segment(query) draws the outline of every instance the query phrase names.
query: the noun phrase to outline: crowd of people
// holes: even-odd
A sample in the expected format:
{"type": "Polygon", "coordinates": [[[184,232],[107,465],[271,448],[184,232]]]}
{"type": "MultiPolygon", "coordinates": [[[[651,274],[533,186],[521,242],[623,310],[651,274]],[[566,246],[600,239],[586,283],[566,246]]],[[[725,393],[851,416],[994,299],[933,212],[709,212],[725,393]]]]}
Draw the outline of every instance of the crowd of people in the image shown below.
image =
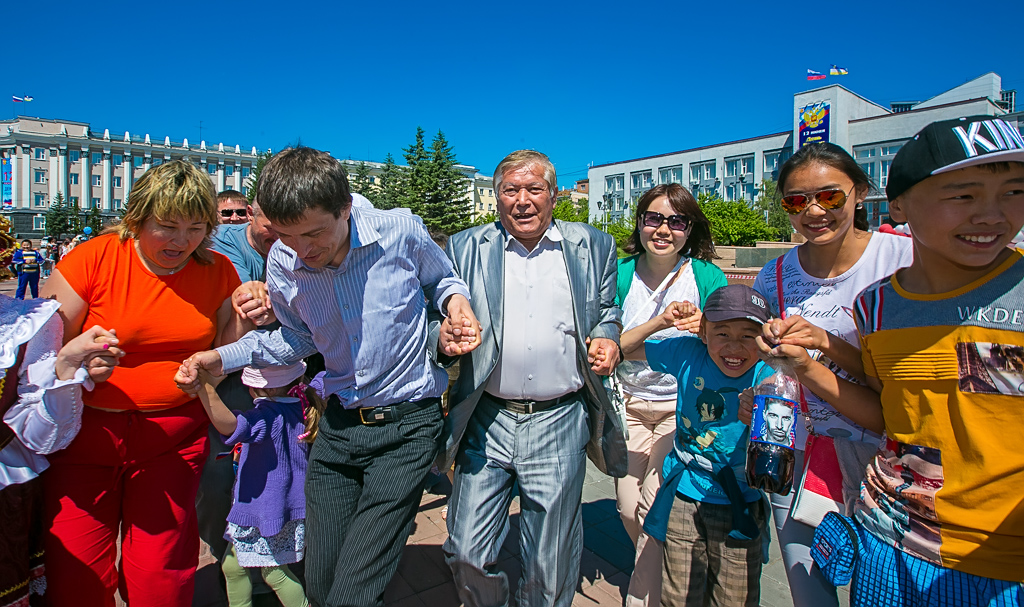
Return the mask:
{"type": "MultiPolygon", "coordinates": [[[[152,167],[133,186],[122,222],[64,255],[42,287],[42,299],[1,298],[0,448],[0,605],[112,605],[116,591],[128,605],[191,605],[201,537],[221,564],[230,606],[252,604],[254,592],[273,591],[283,606],[379,606],[399,563],[428,477],[453,474],[443,553],[466,606],[570,607],[577,591],[583,542],[582,494],[587,459],[615,480],[618,511],[637,554],[625,599],[627,606],[756,606],[773,523],[796,607],[838,606],[835,559],[849,554],[852,606],[1019,606],[1024,604],[1024,455],[1014,444],[1024,427],[1018,399],[1024,397],[1024,260],[1012,241],[1024,225],[1024,139],[1000,120],[982,116],[932,123],[902,147],[890,168],[885,192],[892,217],[910,230],[870,231],[862,204],[875,185],[845,149],[828,142],[803,146],[779,168],[779,202],[804,242],[762,268],[753,286],[731,285],[717,266],[710,225],[690,191],[678,184],[657,185],[639,199],[625,258],[610,235],[588,225],[552,219],[558,180],[548,156],[528,149],[510,153],[493,171],[500,220],[454,234],[439,247],[418,217],[403,209],[380,211],[350,192],[343,165],[325,152],[302,147],[282,151],[266,162],[251,202],[237,191],[215,192],[206,173],[184,160],[152,167]],[[752,389],[784,365],[798,377],[802,422],[796,421],[795,489],[786,495],[754,489],[744,471],[755,403],[752,389]],[[824,443],[839,473],[829,513],[807,504],[824,443]],[[497,560],[508,533],[517,531],[522,574],[514,590],[497,560]],[[820,533],[832,523],[848,531],[842,545],[820,533]],[[510,525],[509,506],[519,494],[519,525],[510,525]]],[[[14,250],[34,298],[41,256],[2,233],[0,246],[14,250]]]]}

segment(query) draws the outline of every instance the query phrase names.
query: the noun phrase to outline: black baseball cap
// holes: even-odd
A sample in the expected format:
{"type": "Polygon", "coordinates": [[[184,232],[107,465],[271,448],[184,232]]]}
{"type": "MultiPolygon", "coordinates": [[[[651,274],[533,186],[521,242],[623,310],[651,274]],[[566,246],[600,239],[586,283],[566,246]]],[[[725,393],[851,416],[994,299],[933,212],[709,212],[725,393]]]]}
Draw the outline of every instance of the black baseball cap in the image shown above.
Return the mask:
{"type": "Polygon", "coordinates": [[[711,293],[707,298],[703,312],[704,317],[711,322],[720,322],[741,319],[750,320],[757,323],[762,324],[768,321],[770,316],[764,297],[749,286],[737,284],[720,287],[711,293]]]}
{"type": "Polygon", "coordinates": [[[977,165],[998,162],[1024,162],[1024,138],[1016,128],[998,117],[981,115],[934,122],[925,127],[899,150],[889,170],[886,192],[888,200],[892,201],[918,183],[933,175],[977,165]]]}

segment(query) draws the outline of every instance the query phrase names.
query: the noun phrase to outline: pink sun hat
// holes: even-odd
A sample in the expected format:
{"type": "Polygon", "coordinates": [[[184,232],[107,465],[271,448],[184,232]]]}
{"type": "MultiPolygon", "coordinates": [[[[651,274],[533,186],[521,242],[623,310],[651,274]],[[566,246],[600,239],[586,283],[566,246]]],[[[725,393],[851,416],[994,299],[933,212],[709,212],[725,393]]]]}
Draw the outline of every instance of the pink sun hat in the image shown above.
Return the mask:
{"type": "Polygon", "coordinates": [[[244,385],[254,388],[276,388],[287,387],[293,382],[304,375],[306,368],[304,361],[289,365],[273,366],[261,369],[250,367],[245,367],[242,373],[242,381],[244,385]]]}

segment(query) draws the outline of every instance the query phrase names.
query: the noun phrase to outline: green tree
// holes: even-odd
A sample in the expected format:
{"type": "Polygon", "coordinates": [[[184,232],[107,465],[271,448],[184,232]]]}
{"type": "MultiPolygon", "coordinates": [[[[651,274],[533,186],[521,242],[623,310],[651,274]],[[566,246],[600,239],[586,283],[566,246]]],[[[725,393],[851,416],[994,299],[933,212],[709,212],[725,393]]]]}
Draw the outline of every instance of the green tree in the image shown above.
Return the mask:
{"type": "Polygon", "coordinates": [[[717,195],[701,192],[698,197],[698,203],[710,223],[713,239],[716,245],[729,246],[751,246],[760,240],[768,240],[774,237],[776,232],[765,223],[763,216],[746,203],[742,201],[727,202],[717,195]]]}
{"type": "Polygon", "coordinates": [[[376,188],[372,182],[371,169],[365,162],[360,162],[355,168],[350,180],[351,191],[361,194],[373,203],[376,203],[376,188]]]}
{"type": "Polygon", "coordinates": [[[92,207],[89,212],[86,219],[85,224],[93,229],[93,235],[97,235],[103,230],[103,219],[99,207],[92,207]]]}
{"type": "Polygon", "coordinates": [[[256,194],[259,177],[265,165],[273,155],[271,148],[265,152],[257,152],[257,159],[256,163],[253,167],[247,180],[243,182],[243,187],[247,187],[245,194],[251,204],[256,194]]]}
{"type": "Polygon", "coordinates": [[[758,196],[753,202],[753,208],[763,217],[767,217],[767,225],[776,231],[778,240],[789,241],[793,230],[789,214],[784,211],[779,203],[777,191],[777,183],[770,178],[762,181],[758,191],[758,196]]]}
{"type": "Polygon", "coordinates": [[[498,216],[493,212],[488,212],[488,213],[479,217],[473,221],[472,226],[478,226],[487,224],[492,223],[498,220],[498,216]]]}
{"type": "Polygon", "coordinates": [[[615,240],[619,257],[623,257],[629,255],[624,248],[627,244],[635,228],[634,224],[635,208],[635,203],[629,203],[621,212],[617,219],[608,221],[606,225],[601,222],[593,224],[596,226],[611,235],[615,240]]]}
{"type": "Polygon", "coordinates": [[[425,144],[424,131],[421,127],[417,127],[414,143],[403,149],[403,155],[406,161],[405,177],[402,190],[399,195],[400,206],[408,208],[415,214],[422,216],[424,204],[426,203],[427,192],[431,190],[432,183],[430,155],[427,150],[425,144]]]}
{"type": "Polygon", "coordinates": [[[572,201],[570,197],[561,197],[556,202],[553,212],[553,217],[562,221],[575,222],[588,222],[589,218],[589,210],[588,201],[585,197],[578,202],[572,201]]]}
{"type": "Polygon", "coordinates": [[[429,162],[426,173],[427,177],[421,216],[428,229],[442,231],[450,235],[469,227],[472,221],[472,202],[468,190],[468,178],[458,169],[455,153],[440,129],[431,144],[429,162]]]}
{"type": "Polygon", "coordinates": [[[378,193],[377,198],[373,200],[375,207],[384,210],[393,209],[402,206],[402,195],[405,185],[405,172],[403,168],[395,163],[393,157],[390,153],[386,156],[384,164],[378,177],[378,193]]]}
{"type": "Polygon", "coordinates": [[[59,191],[52,201],[45,215],[46,234],[53,238],[59,238],[64,235],[71,234],[78,234],[83,226],[77,204],[67,201],[59,191]]]}

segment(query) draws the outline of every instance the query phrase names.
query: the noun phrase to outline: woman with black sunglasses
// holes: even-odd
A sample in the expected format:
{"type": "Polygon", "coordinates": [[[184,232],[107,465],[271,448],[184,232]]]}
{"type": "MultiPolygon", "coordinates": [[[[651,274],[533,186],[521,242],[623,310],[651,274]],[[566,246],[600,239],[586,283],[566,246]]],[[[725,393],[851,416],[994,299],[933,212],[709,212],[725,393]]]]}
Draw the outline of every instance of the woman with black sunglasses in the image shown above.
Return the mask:
{"type": "MultiPolygon", "coordinates": [[[[617,303],[623,311],[623,332],[647,324],[653,330],[662,326],[665,309],[674,301],[689,301],[702,309],[709,294],[727,282],[723,272],[711,262],[716,256],[709,223],[692,194],[680,184],[665,184],[651,188],[638,202],[632,235],[625,248],[632,256],[618,260],[617,303]]],[[[676,425],[677,382],[673,376],[653,371],[646,362],[622,361],[616,372],[625,394],[626,420],[629,432],[628,476],[616,480],[617,506],[625,528],[636,545],[636,561],[626,600],[626,606],[656,606],[660,604],[662,569],[662,550],[658,541],[648,541],[642,530],[643,520],[660,485],[663,459],[672,448],[676,425]]],[[[652,340],[690,335],[671,326],[653,333],[652,340]]],[[[690,318],[687,325],[695,334],[700,320],[699,314],[690,318]]]]}
{"type": "MultiPolygon", "coordinates": [[[[857,295],[866,287],[912,262],[912,242],[910,238],[870,231],[862,201],[876,185],[849,153],[833,143],[805,145],[782,165],[777,183],[783,209],[788,212],[794,229],[807,241],[764,267],[758,275],[753,287],[764,295],[774,314],[806,338],[801,345],[817,351],[828,350],[834,357],[817,359],[842,378],[854,381],[863,378],[857,333],[850,310],[857,295]]],[[[810,545],[816,528],[790,517],[797,490],[787,495],[770,494],[774,517],[795,607],[839,605],[835,588],[827,582],[810,558],[810,545]]],[[[803,394],[815,434],[833,437],[844,478],[843,492],[846,509],[852,508],[867,463],[874,454],[880,437],[837,412],[835,408],[804,388],[803,394]]],[[[797,424],[797,446],[805,445],[807,434],[804,424],[797,424]]],[[[797,449],[796,474],[803,475],[805,451],[797,449]]]]}

